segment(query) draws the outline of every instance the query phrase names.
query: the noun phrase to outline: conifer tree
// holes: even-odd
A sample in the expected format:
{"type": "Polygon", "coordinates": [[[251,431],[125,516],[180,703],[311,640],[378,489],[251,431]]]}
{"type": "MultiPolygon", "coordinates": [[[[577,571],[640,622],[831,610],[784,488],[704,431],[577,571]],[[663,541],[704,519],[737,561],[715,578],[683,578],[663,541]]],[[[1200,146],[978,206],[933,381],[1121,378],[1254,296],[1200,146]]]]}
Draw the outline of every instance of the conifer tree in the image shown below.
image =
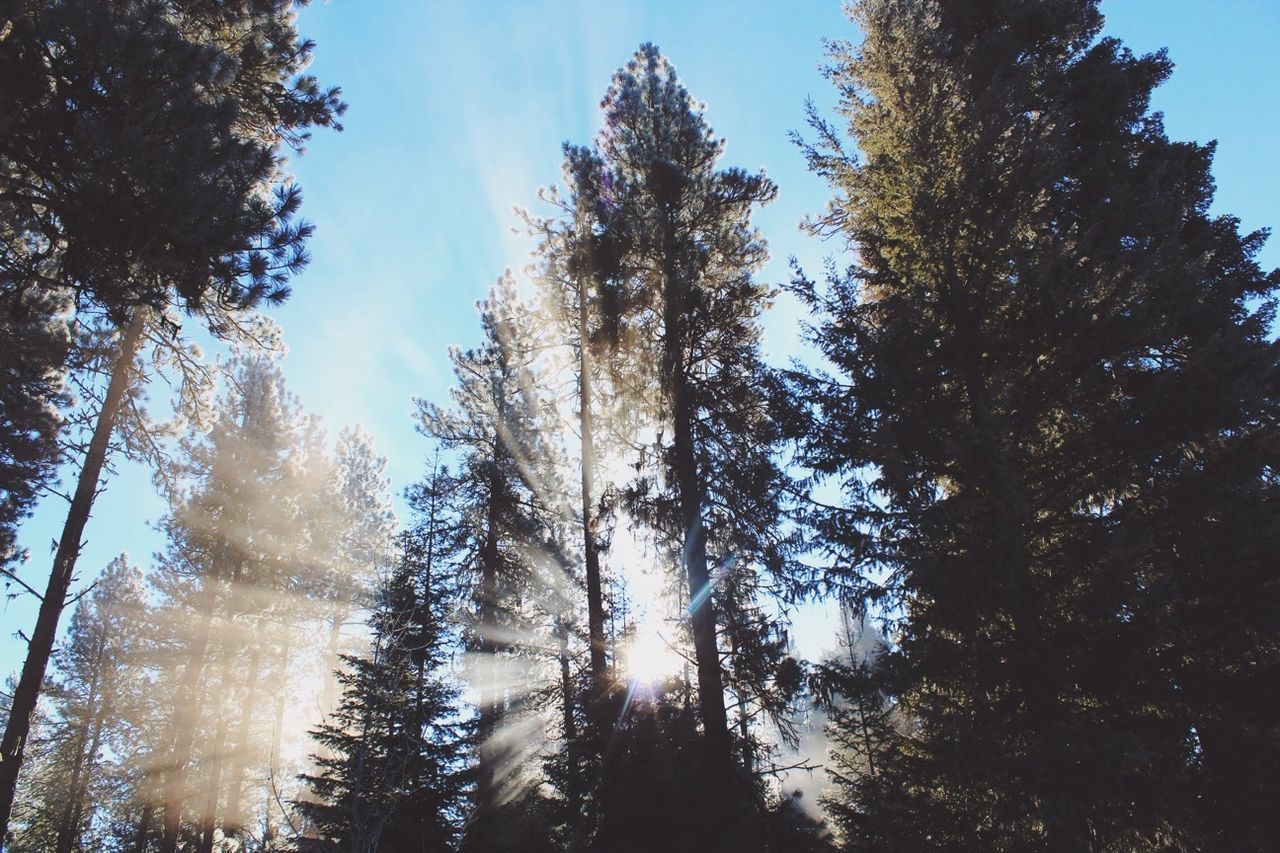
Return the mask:
{"type": "Polygon", "coordinates": [[[814,339],[836,372],[811,374],[797,383],[809,407],[807,462],[845,487],[848,509],[817,513],[818,528],[841,570],[829,578],[879,603],[899,623],[876,683],[906,719],[849,805],[863,816],[887,818],[882,846],[897,849],[1262,849],[1275,833],[1275,813],[1260,793],[1276,789],[1276,678],[1280,646],[1275,517],[1276,345],[1268,336],[1280,273],[1263,274],[1253,259],[1265,234],[1240,235],[1235,218],[1210,215],[1212,146],[1170,142],[1149,106],[1150,93],[1172,68],[1164,53],[1138,57],[1101,33],[1102,19],[1094,0],[1045,3],[866,0],[853,8],[865,42],[835,45],[831,69],[859,156],[841,150],[841,131],[817,119],[820,142],[808,155],[838,193],[816,228],[845,237],[858,254],[847,273],[797,287],[819,316],[814,339]]]}
{"type": "Polygon", "coordinates": [[[61,452],[57,439],[67,395],[65,389],[65,369],[72,337],[66,315],[67,296],[54,290],[21,293],[0,278],[0,421],[5,427],[0,433],[0,573],[7,575],[5,586],[10,586],[9,572],[27,557],[16,546],[17,529],[33,508],[44,486],[51,484],[61,452]]]}
{"type": "Polygon", "coordinates": [[[49,744],[30,771],[26,796],[31,802],[20,820],[22,827],[16,839],[15,849],[56,851],[60,853],[101,848],[110,834],[109,815],[120,765],[129,752],[127,739],[140,697],[138,649],[144,624],[145,594],[141,570],[122,555],[110,563],[91,592],[77,603],[66,638],[55,657],[55,672],[46,693],[53,707],[43,733],[49,744]]]}
{"type": "Polygon", "coordinates": [[[376,580],[373,573],[391,551],[395,519],[389,503],[388,482],[385,476],[386,461],[375,453],[371,437],[360,428],[344,428],[340,433],[332,465],[319,473],[329,481],[315,483],[317,499],[306,508],[307,525],[311,532],[309,560],[314,561],[316,589],[306,591],[323,603],[328,629],[325,691],[320,705],[326,714],[334,708],[336,683],[332,677],[343,651],[342,628],[371,601],[376,580]]]}
{"type": "Polygon", "coordinates": [[[606,364],[622,354],[606,324],[617,317],[606,309],[606,295],[616,290],[623,256],[616,241],[624,238],[624,229],[609,226],[616,209],[603,201],[604,166],[598,154],[590,149],[566,145],[562,174],[565,184],[565,195],[554,188],[543,193],[543,199],[558,208],[559,217],[525,219],[539,238],[537,280],[551,328],[571,352],[577,407],[574,429],[578,437],[581,510],[579,524],[586,591],[591,689],[588,705],[599,711],[610,688],[601,553],[601,532],[608,488],[599,487],[601,461],[609,449],[603,440],[609,437],[602,425],[623,420],[606,406],[610,395],[606,364]]]}
{"type": "Polygon", "coordinates": [[[604,100],[605,127],[599,138],[601,204],[610,209],[611,245],[625,257],[616,264],[626,271],[608,295],[607,324],[628,353],[615,367],[620,387],[634,391],[634,402],[646,405],[657,435],[651,467],[629,488],[629,504],[635,516],[652,527],[679,553],[686,579],[710,792],[728,802],[746,799],[735,792],[731,738],[725,707],[725,685],[717,632],[723,607],[718,587],[726,573],[768,571],[774,578],[783,578],[790,542],[779,524],[785,481],[773,454],[778,435],[763,390],[773,381],[760,356],[760,315],[770,300],[770,291],[751,277],[766,256],[765,244],[749,222],[753,207],[772,201],[777,189],[765,175],[715,167],[724,149],[669,63],[653,45],[644,45],[626,67],[618,71],[604,100]]]}
{"type": "Polygon", "coordinates": [[[296,804],[313,828],[299,842],[302,849],[356,851],[397,850],[447,851],[455,848],[465,809],[467,729],[458,714],[459,689],[447,673],[451,642],[448,615],[458,597],[447,572],[452,556],[454,521],[445,514],[443,490],[457,484],[438,468],[418,492],[427,504],[417,526],[400,536],[400,556],[381,586],[369,621],[374,647],[368,656],[344,655],[343,696],[333,716],[312,734],[326,752],[315,757],[317,771],[303,776],[316,797],[296,804]]]}
{"type": "Polygon", "coordinates": [[[173,336],[175,308],[200,317],[215,334],[228,334],[236,325],[236,314],[261,302],[285,299],[289,277],[304,265],[309,226],[292,221],[301,200],[297,187],[281,185],[279,144],[300,140],[310,126],[334,124],[343,107],[336,90],[322,91],[311,77],[300,76],[313,46],[296,38],[291,4],[282,0],[246,0],[234,4],[164,3],[157,0],[22,0],[8,7],[0,47],[0,102],[6,103],[5,130],[0,146],[0,209],[15,215],[6,223],[5,246],[24,245],[24,254],[5,250],[0,278],[7,290],[62,288],[74,294],[77,311],[119,333],[117,351],[86,450],[0,748],[0,833],[7,823],[26,737],[107,454],[149,323],[173,336]],[[274,199],[261,191],[277,184],[274,199]]]}
{"type": "Polygon", "coordinates": [[[892,848],[892,835],[883,827],[895,817],[868,813],[860,808],[860,785],[875,784],[878,775],[877,762],[891,743],[894,732],[894,707],[883,691],[884,675],[876,671],[884,662],[887,644],[864,612],[859,619],[854,607],[843,607],[836,653],[819,662],[809,677],[809,685],[819,707],[825,711],[828,720],[825,730],[830,746],[830,760],[826,772],[834,788],[822,801],[833,822],[840,830],[846,850],[875,850],[892,848]]]}
{"type": "Polygon", "coordinates": [[[458,456],[458,489],[452,505],[459,518],[462,545],[455,562],[469,589],[470,600],[466,641],[473,654],[473,676],[479,697],[474,803],[463,844],[466,850],[501,850],[517,844],[522,825],[515,812],[528,804],[519,797],[522,784],[518,770],[523,747],[513,735],[512,722],[525,709],[529,686],[524,671],[534,664],[540,649],[552,646],[543,617],[563,598],[563,575],[548,568],[562,566],[551,530],[562,514],[561,495],[545,433],[545,415],[532,368],[536,355],[530,312],[518,301],[512,277],[504,276],[480,308],[485,341],[477,349],[451,352],[458,383],[451,393],[455,404],[449,411],[421,401],[422,430],[458,456]]]}
{"type": "MultiPolygon", "coordinates": [[[[165,523],[170,542],[155,579],[177,628],[169,751],[163,782],[164,848],[177,845],[187,810],[199,815],[200,845],[207,849],[213,842],[224,781],[234,789],[242,782],[243,758],[255,751],[251,744],[236,741],[251,738],[251,724],[262,696],[255,688],[262,675],[264,646],[271,641],[273,625],[291,626],[297,618],[280,610],[298,607],[305,600],[295,595],[305,565],[301,551],[306,541],[303,511],[310,504],[300,491],[306,466],[304,438],[308,425],[285,387],[279,365],[266,355],[240,352],[228,366],[229,387],[221,402],[221,418],[207,436],[199,434],[185,442],[187,483],[165,523]],[[198,794],[189,787],[194,759],[203,785],[198,794]]],[[[229,810],[238,831],[240,805],[232,795],[229,810]]]]}

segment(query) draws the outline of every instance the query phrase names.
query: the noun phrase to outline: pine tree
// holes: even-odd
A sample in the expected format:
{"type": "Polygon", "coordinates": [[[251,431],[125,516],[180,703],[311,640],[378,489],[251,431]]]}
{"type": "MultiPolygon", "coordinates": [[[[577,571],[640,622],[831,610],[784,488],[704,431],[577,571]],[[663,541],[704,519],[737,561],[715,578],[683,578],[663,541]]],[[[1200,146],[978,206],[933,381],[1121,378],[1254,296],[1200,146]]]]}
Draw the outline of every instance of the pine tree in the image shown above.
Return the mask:
{"type": "Polygon", "coordinates": [[[475,803],[464,841],[465,850],[500,850],[526,843],[518,839],[528,815],[516,814],[529,803],[518,797],[523,784],[519,771],[525,747],[515,735],[517,722],[527,712],[534,676],[529,672],[552,641],[546,619],[564,598],[563,560],[551,531],[565,513],[552,450],[547,444],[546,417],[532,366],[537,356],[530,312],[518,300],[513,279],[505,276],[480,308],[485,341],[476,349],[451,353],[459,385],[452,390],[455,406],[448,411],[421,401],[422,430],[440,443],[441,449],[458,454],[458,490],[452,503],[464,537],[455,564],[469,586],[471,603],[465,640],[473,654],[473,677],[479,695],[475,803]]]}
{"type": "MultiPolygon", "coordinates": [[[[525,214],[526,222],[540,239],[536,272],[539,294],[550,328],[557,339],[569,348],[577,406],[572,430],[578,435],[580,505],[579,527],[586,593],[591,690],[587,703],[594,717],[609,708],[604,700],[611,688],[606,638],[601,536],[611,485],[598,485],[610,430],[626,420],[610,403],[612,394],[606,365],[622,354],[612,330],[605,325],[618,317],[606,308],[608,295],[616,291],[622,271],[618,265],[624,256],[616,242],[624,237],[624,229],[610,226],[615,210],[603,201],[604,165],[598,154],[590,149],[566,145],[562,174],[565,185],[564,197],[556,187],[542,194],[542,198],[557,208],[557,217],[537,218],[525,214]]],[[[600,727],[603,719],[594,719],[593,726],[600,727]]]]}
{"type": "Polygon", "coordinates": [[[1275,676],[1280,657],[1274,518],[1277,346],[1267,338],[1280,273],[1264,274],[1253,260],[1265,234],[1240,235],[1234,217],[1209,215],[1211,146],[1169,142],[1148,98],[1172,67],[1163,52],[1138,58],[1099,31],[1103,21],[1093,0],[1046,3],[867,0],[853,10],[865,42],[835,45],[831,70],[859,157],[841,151],[841,131],[820,121],[810,162],[839,192],[816,228],[847,238],[858,258],[825,286],[798,284],[820,319],[814,339],[836,373],[813,373],[797,382],[810,414],[807,463],[844,486],[849,509],[819,513],[815,521],[839,568],[829,579],[877,602],[898,624],[876,685],[905,718],[854,806],[871,818],[887,817],[895,849],[1262,849],[1275,833],[1275,813],[1260,799],[1277,784],[1275,676]]]}
{"type": "MultiPolygon", "coordinates": [[[[346,428],[340,433],[334,461],[327,473],[330,482],[316,483],[318,500],[306,509],[308,524],[312,531],[310,559],[316,563],[318,585],[312,594],[327,605],[328,638],[326,672],[333,673],[339,665],[342,651],[342,628],[371,600],[375,579],[372,573],[390,551],[395,519],[389,503],[388,490],[389,483],[385,476],[386,460],[376,455],[370,436],[358,428],[346,428]]],[[[321,706],[325,713],[332,711],[336,701],[336,681],[327,676],[321,706]]]]}
{"type": "Polygon", "coordinates": [[[628,354],[614,365],[619,386],[636,394],[629,402],[645,404],[656,434],[652,466],[627,490],[631,513],[658,532],[681,560],[687,585],[701,715],[706,746],[707,789],[731,809],[749,797],[738,795],[717,631],[725,605],[720,587],[726,574],[766,571],[771,580],[784,579],[791,540],[780,523],[786,482],[774,455],[778,434],[764,392],[773,380],[760,355],[760,315],[770,301],[770,291],[751,277],[766,256],[765,245],[750,223],[751,210],[773,199],[777,187],[763,175],[715,167],[723,149],[670,64],[653,45],[645,45],[615,78],[603,102],[606,126],[597,142],[602,163],[599,194],[615,233],[608,243],[625,257],[616,264],[626,271],[608,295],[607,324],[628,354]]]}
{"type": "Polygon", "coordinates": [[[895,843],[891,829],[895,816],[870,815],[861,793],[862,786],[875,787],[878,777],[877,765],[892,742],[895,722],[893,705],[883,691],[884,675],[877,670],[884,662],[887,644],[865,613],[859,614],[854,607],[842,607],[837,653],[819,662],[809,677],[809,685],[818,705],[827,715],[826,733],[830,744],[830,763],[826,771],[833,784],[833,791],[822,800],[826,810],[842,835],[845,849],[874,850],[893,849],[895,843]]]}
{"type": "MultiPolygon", "coordinates": [[[[370,624],[374,649],[369,656],[344,655],[346,668],[338,675],[344,691],[335,714],[312,734],[326,751],[315,757],[316,772],[302,775],[315,797],[296,804],[313,828],[299,843],[303,850],[400,850],[445,851],[455,849],[464,814],[467,731],[457,712],[460,691],[446,671],[452,641],[447,617],[457,597],[443,569],[451,560],[452,521],[433,503],[415,527],[400,537],[401,556],[379,589],[370,624]]],[[[439,497],[442,485],[453,481],[439,469],[420,490],[431,498],[439,497]]]]}
{"type": "Polygon", "coordinates": [[[26,255],[5,251],[0,279],[22,288],[62,288],[74,293],[77,310],[119,332],[118,350],[92,431],[0,749],[0,831],[7,823],[24,744],[112,436],[133,379],[135,361],[150,323],[171,334],[174,308],[198,315],[215,334],[226,334],[236,326],[236,313],[261,302],[285,299],[289,277],[304,265],[309,226],[292,222],[301,199],[296,187],[280,185],[280,141],[299,139],[311,125],[331,125],[343,108],[336,90],[324,91],[301,73],[312,46],[297,39],[290,2],[251,0],[233,4],[177,4],[146,0],[24,0],[9,11],[0,47],[0,100],[6,104],[6,131],[0,145],[0,209],[14,213],[5,229],[18,227],[26,255]],[[278,183],[274,199],[261,190],[278,183]]]}
{"type": "MultiPolygon", "coordinates": [[[[169,745],[162,798],[166,845],[177,845],[185,813],[198,814],[201,848],[211,847],[220,815],[230,814],[231,823],[224,831],[241,831],[239,795],[247,757],[258,752],[252,724],[264,697],[258,689],[277,631],[293,630],[308,600],[297,592],[308,573],[302,548],[306,541],[303,510],[311,504],[304,490],[308,426],[295,399],[286,391],[279,365],[266,355],[239,352],[227,366],[228,388],[220,404],[221,418],[207,436],[198,433],[184,443],[187,482],[165,523],[170,542],[155,577],[175,628],[169,745]],[[231,787],[227,811],[219,809],[224,783],[231,787]],[[188,785],[194,768],[203,785],[197,793],[188,785]]],[[[287,678],[276,689],[285,690],[287,678]]]]}
{"type": "Polygon", "coordinates": [[[43,731],[49,745],[29,772],[27,796],[32,802],[20,819],[22,827],[13,848],[64,852],[100,849],[110,831],[109,818],[120,761],[128,754],[127,734],[131,717],[136,713],[139,694],[138,648],[144,623],[145,593],[141,570],[122,555],[109,563],[92,591],[76,605],[65,642],[57,651],[52,682],[45,691],[53,706],[43,731]]]}
{"type": "Polygon", "coordinates": [[[61,410],[66,403],[65,369],[71,337],[65,311],[67,298],[53,290],[22,292],[0,279],[0,421],[5,427],[0,433],[0,572],[6,575],[27,557],[17,549],[16,536],[19,525],[28,516],[44,487],[52,482],[61,453],[57,438],[63,420],[61,410]]]}

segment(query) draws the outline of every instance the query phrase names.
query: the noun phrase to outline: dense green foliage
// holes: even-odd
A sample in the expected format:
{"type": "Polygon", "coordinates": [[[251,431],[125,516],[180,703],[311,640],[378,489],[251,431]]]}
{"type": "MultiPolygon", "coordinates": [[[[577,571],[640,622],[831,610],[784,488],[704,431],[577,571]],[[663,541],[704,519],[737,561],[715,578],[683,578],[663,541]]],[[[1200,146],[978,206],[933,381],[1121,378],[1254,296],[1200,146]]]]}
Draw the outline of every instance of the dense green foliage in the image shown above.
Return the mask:
{"type": "Polygon", "coordinates": [[[856,7],[864,43],[834,49],[832,71],[859,155],[842,151],[837,129],[817,121],[823,144],[808,150],[812,164],[840,193],[816,228],[844,236],[858,253],[851,268],[822,287],[803,280],[796,286],[820,318],[813,340],[837,372],[799,377],[807,464],[842,483],[849,506],[814,518],[847,584],[891,620],[893,647],[874,679],[904,720],[878,750],[876,771],[853,786],[857,830],[871,849],[1262,849],[1275,816],[1258,797],[1275,786],[1277,628],[1276,540],[1276,345],[1268,339],[1277,275],[1264,275],[1252,260],[1263,235],[1240,236],[1233,218],[1208,216],[1210,147],[1170,142],[1147,107],[1150,91],[1171,69],[1162,53],[1138,58],[1100,32],[1095,2],[874,2],[856,7]]]}
{"type": "Polygon", "coordinates": [[[280,145],[302,139],[313,125],[334,125],[344,108],[336,89],[325,91],[303,74],[312,46],[297,39],[291,0],[237,0],[221,3],[150,0],[12,0],[0,10],[0,195],[0,304],[5,308],[3,373],[16,382],[5,395],[6,447],[18,453],[1,467],[5,492],[0,531],[12,525],[50,477],[58,420],[51,412],[59,373],[84,367],[81,358],[57,363],[57,324],[72,310],[78,326],[120,335],[86,441],[73,453],[77,481],[0,746],[0,833],[7,824],[27,739],[88,519],[115,433],[125,432],[122,414],[136,401],[137,359],[149,334],[160,347],[181,351],[179,311],[197,316],[214,335],[230,336],[244,325],[244,312],[265,301],[277,304],[287,298],[289,278],[305,265],[310,225],[296,220],[301,191],[281,174],[280,145]]]}

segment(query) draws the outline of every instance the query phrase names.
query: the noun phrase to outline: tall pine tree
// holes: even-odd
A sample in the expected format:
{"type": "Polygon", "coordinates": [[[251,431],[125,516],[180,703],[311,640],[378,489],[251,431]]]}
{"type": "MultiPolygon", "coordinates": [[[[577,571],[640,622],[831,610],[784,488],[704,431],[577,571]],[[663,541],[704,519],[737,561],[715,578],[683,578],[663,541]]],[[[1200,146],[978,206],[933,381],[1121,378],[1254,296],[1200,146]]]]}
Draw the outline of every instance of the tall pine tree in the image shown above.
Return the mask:
{"type": "Polygon", "coordinates": [[[448,570],[456,542],[453,519],[444,512],[444,490],[456,484],[438,468],[417,493],[426,503],[420,522],[400,536],[400,555],[378,589],[370,621],[373,648],[369,655],[344,657],[343,694],[334,715],[312,734],[326,751],[316,757],[317,771],[303,776],[315,796],[296,805],[311,826],[299,843],[303,850],[359,851],[396,850],[453,851],[465,816],[467,727],[458,713],[460,690],[447,670],[453,642],[448,617],[458,597],[448,570]]]}
{"type": "Polygon", "coordinates": [[[630,510],[678,554],[686,584],[706,753],[702,768],[721,826],[732,827],[738,819],[728,816],[751,797],[738,779],[725,703],[726,685],[717,633],[728,602],[721,587],[726,574],[766,572],[773,579],[785,578],[791,541],[780,524],[786,481],[774,453],[779,435],[765,393],[772,380],[760,352],[761,318],[772,293],[752,276],[767,255],[764,243],[749,221],[753,209],[774,199],[776,187],[765,175],[717,167],[723,148],[669,62],[653,45],[643,45],[627,66],[616,73],[604,100],[605,126],[597,142],[601,161],[598,194],[613,232],[608,243],[619,255],[617,281],[607,292],[606,323],[627,355],[613,361],[617,381],[647,413],[656,437],[650,465],[627,491],[630,510]]]}
{"type": "Polygon", "coordinates": [[[422,430],[439,442],[442,449],[458,455],[458,488],[450,503],[459,518],[461,546],[455,562],[470,595],[465,639],[472,654],[472,677],[479,698],[474,803],[462,846],[478,852],[525,846],[528,820],[540,819],[527,813],[527,786],[521,766],[529,748],[521,731],[537,722],[525,715],[533,689],[542,649],[554,646],[546,617],[564,600],[560,552],[552,530],[565,512],[534,370],[537,353],[531,314],[517,297],[513,278],[504,275],[480,309],[485,341],[476,349],[451,352],[458,383],[452,392],[455,405],[448,410],[421,401],[422,430]]]}

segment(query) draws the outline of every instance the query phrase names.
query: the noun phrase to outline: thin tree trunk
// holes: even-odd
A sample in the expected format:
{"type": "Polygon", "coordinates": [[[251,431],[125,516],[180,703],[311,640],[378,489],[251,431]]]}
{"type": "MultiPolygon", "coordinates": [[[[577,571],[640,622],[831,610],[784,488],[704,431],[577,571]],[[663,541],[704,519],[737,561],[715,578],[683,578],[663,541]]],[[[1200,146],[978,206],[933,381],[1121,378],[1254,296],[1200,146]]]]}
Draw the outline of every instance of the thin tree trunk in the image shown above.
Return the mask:
{"type": "Polygon", "coordinates": [[[338,692],[337,671],[342,665],[340,651],[341,629],[348,615],[345,611],[341,613],[333,613],[330,618],[328,642],[327,646],[328,658],[328,663],[325,669],[325,679],[321,697],[322,717],[326,717],[333,712],[338,703],[338,692]]]}
{"type": "Polygon", "coordinates": [[[199,853],[212,853],[216,823],[216,817],[224,755],[226,747],[228,725],[224,716],[220,714],[206,784],[205,803],[202,809],[201,825],[202,829],[201,839],[197,849],[199,853]]]}
{"type": "Polygon", "coordinates": [[[476,816],[487,815],[496,802],[495,770],[496,746],[492,741],[496,731],[498,718],[497,661],[498,645],[496,641],[498,588],[497,584],[498,544],[498,522],[496,484],[498,479],[498,466],[502,464],[501,454],[495,450],[489,488],[486,536],[481,558],[480,635],[479,649],[482,668],[478,727],[479,755],[476,778],[476,816]]]}
{"type": "Polygon", "coordinates": [[[100,633],[95,652],[94,666],[85,705],[86,711],[92,715],[83,725],[79,733],[74,764],[71,775],[68,800],[65,804],[56,842],[56,853],[69,853],[78,835],[81,822],[84,791],[87,787],[85,766],[97,753],[101,732],[101,713],[99,707],[99,690],[105,646],[105,639],[100,633]]]}
{"type": "Polygon", "coordinates": [[[96,765],[96,757],[101,747],[101,742],[105,719],[103,714],[97,713],[94,718],[88,745],[77,768],[77,776],[72,792],[72,798],[68,806],[69,815],[60,830],[57,846],[58,853],[70,853],[75,848],[84,822],[85,804],[92,775],[96,765]]]}
{"type": "Polygon", "coordinates": [[[163,830],[162,853],[175,853],[179,838],[183,807],[186,796],[187,771],[192,757],[196,729],[202,709],[198,688],[206,660],[216,599],[216,588],[219,578],[216,572],[210,579],[210,583],[201,590],[201,617],[194,642],[180,683],[174,708],[174,744],[165,774],[162,797],[163,815],[163,830]]]}
{"type": "MultiPolygon", "coordinates": [[[[242,833],[243,827],[242,794],[247,764],[251,751],[249,742],[251,722],[256,712],[260,695],[259,686],[260,667],[262,648],[261,643],[255,643],[252,650],[248,673],[248,693],[242,706],[234,742],[230,786],[227,803],[227,815],[224,821],[224,832],[229,835],[242,833]]],[[[284,694],[284,684],[278,684],[277,688],[284,694]]]]}
{"type": "Polygon", "coordinates": [[[82,545],[82,536],[92,508],[122,402],[129,386],[132,363],[141,346],[146,310],[138,308],[125,328],[113,365],[110,381],[69,509],[18,685],[14,694],[0,752],[0,849],[7,831],[17,780],[32,719],[55,641],[58,625],[82,545]]]}
{"type": "Polygon", "coordinates": [[[731,774],[733,759],[724,699],[724,685],[716,633],[716,618],[711,577],[707,564],[705,532],[701,516],[704,489],[697,469],[693,430],[695,415],[685,367],[685,306],[688,302],[687,287],[675,274],[672,241],[668,239],[664,248],[664,379],[672,401],[675,474],[684,536],[683,559],[690,595],[690,616],[697,672],[699,700],[709,764],[714,773],[731,774]]]}
{"type": "MultiPolygon", "coordinates": [[[[265,812],[264,849],[270,850],[274,841],[275,832],[271,821],[272,809],[276,807],[275,798],[276,773],[279,768],[281,758],[285,703],[285,691],[281,690],[276,692],[270,756],[269,777],[269,791],[265,812]]],[[[292,651],[291,643],[286,639],[281,654],[281,672],[287,672],[292,651]]]]}
{"type": "Polygon", "coordinates": [[[150,831],[150,826],[154,810],[154,806],[150,798],[144,804],[139,819],[135,838],[134,853],[145,853],[148,844],[150,831]]]}
{"type": "Polygon", "coordinates": [[[566,620],[562,617],[557,617],[556,628],[559,645],[559,661],[562,689],[562,705],[563,731],[567,764],[567,795],[569,814],[578,814],[581,788],[578,760],[578,736],[574,711],[573,698],[575,694],[571,671],[568,644],[569,629],[566,620]]]}
{"type": "Polygon", "coordinates": [[[724,685],[716,634],[716,620],[711,576],[707,565],[705,533],[701,517],[701,488],[692,447],[692,414],[685,398],[685,388],[677,389],[677,421],[675,427],[675,444],[678,485],[681,497],[682,521],[686,536],[683,550],[692,608],[690,615],[697,667],[700,708],[710,760],[715,767],[727,768],[733,763],[724,700],[724,685]]]}
{"type": "MultiPolygon", "coordinates": [[[[217,821],[216,817],[223,770],[227,749],[229,723],[224,709],[219,709],[214,746],[207,760],[202,760],[201,766],[208,765],[206,780],[205,802],[201,815],[202,836],[198,849],[199,853],[211,853],[217,821]]],[[[219,682],[219,694],[227,696],[233,688],[235,661],[240,652],[239,632],[233,616],[237,612],[236,591],[240,586],[243,574],[241,562],[232,578],[227,604],[219,682]]]]}
{"type": "MultiPolygon", "coordinates": [[[[868,767],[868,775],[873,778],[877,775],[868,713],[866,709],[865,687],[857,690],[860,728],[862,732],[868,767]]],[[[846,643],[849,653],[851,671],[856,672],[864,666],[864,662],[859,660],[856,653],[855,642],[849,613],[846,608],[842,615],[843,626],[846,643]]],[[[866,629],[866,623],[864,619],[859,630],[858,641],[866,629]]]]}
{"type": "Polygon", "coordinates": [[[742,691],[735,691],[738,705],[738,722],[739,734],[742,741],[742,760],[744,768],[748,774],[754,773],[755,756],[750,737],[750,726],[747,705],[748,698],[742,691]]]}
{"type": "Polygon", "coordinates": [[[580,274],[577,279],[578,301],[579,389],[580,404],[579,421],[581,440],[581,475],[583,542],[587,589],[589,641],[593,694],[596,701],[604,695],[607,687],[607,666],[602,585],[594,506],[595,483],[594,418],[592,409],[593,387],[590,358],[586,278],[580,274]]]}
{"type": "MultiPolygon", "coordinates": [[[[750,720],[748,710],[749,697],[741,684],[735,682],[732,686],[736,706],[738,731],[741,742],[741,759],[744,770],[749,774],[754,773],[755,757],[750,736],[750,720]]],[[[735,610],[731,608],[728,612],[730,641],[729,654],[733,660],[738,661],[740,657],[740,650],[735,638],[741,626],[735,610]]]]}

